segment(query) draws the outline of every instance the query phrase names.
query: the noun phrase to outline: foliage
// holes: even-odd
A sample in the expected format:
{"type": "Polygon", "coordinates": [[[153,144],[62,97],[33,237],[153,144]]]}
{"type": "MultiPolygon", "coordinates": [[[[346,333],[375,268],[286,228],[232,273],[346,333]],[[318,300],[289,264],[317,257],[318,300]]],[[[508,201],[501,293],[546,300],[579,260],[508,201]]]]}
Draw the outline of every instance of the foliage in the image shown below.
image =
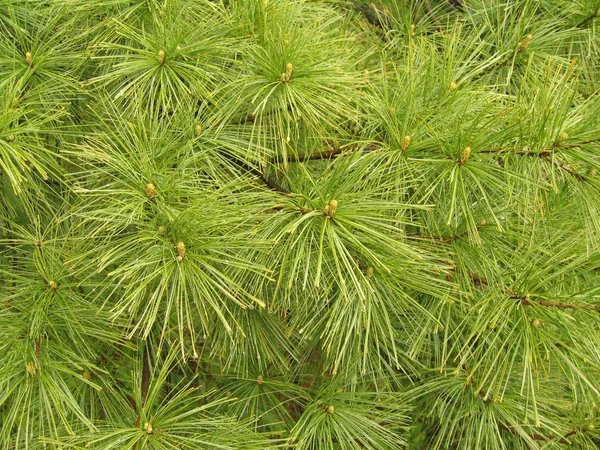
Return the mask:
{"type": "Polygon", "coordinates": [[[233,449],[523,449],[598,448],[600,419],[600,45],[598,0],[382,0],[375,4],[341,0],[0,0],[0,447],[8,449],[67,448],[124,449],[228,448],[233,449]]]}

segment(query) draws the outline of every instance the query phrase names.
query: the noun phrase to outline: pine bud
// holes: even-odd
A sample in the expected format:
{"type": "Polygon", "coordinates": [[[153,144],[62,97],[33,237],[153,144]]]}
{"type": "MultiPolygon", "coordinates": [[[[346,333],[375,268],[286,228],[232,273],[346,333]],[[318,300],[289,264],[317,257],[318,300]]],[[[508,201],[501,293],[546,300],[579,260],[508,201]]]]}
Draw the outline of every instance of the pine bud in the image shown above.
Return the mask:
{"type": "Polygon", "coordinates": [[[595,168],[591,168],[593,169],[590,169],[589,173],[590,177],[591,175],[592,177],[597,175],[597,170],[595,168]]]}
{"type": "Polygon", "coordinates": [[[414,36],[415,32],[415,24],[411,24],[409,30],[409,34],[410,36],[414,36]]]}
{"type": "Polygon", "coordinates": [[[589,424],[588,427],[589,430],[593,430],[595,429],[595,425],[593,424],[589,424]]]}
{"type": "Polygon", "coordinates": [[[158,232],[161,233],[165,232],[166,230],[166,228],[165,227],[161,225],[161,226],[158,227],[158,232]]]}
{"type": "Polygon", "coordinates": [[[370,278],[373,276],[374,272],[374,268],[372,266],[368,266],[366,270],[366,275],[369,279],[370,278]]]}
{"type": "Polygon", "coordinates": [[[283,82],[287,82],[289,81],[293,70],[293,66],[292,63],[287,63],[286,66],[286,71],[283,73],[281,78],[283,82]]]}
{"type": "Polygon", "coordinates": [[[146,185],[146,194],[148,198],[148,199],[152,199],[158,194],[154,185],[155,184],[150,183],[146,185]]]}
{"type": "Polygon", "coordinates": [[[568,139],[569,135],[567,134],[569,133],[563,132],[559,135],[559,141],[563,141],[567,139],[568,139]]]}
{"type": "Polygon", "coordinates": [[[56,290],[58,286],[57,285],[55,281],[52,280],[48,281],[48,283],[49,287],[53,290],[56,290]]]}
{"type": "Polygon", "coordinates": [[[152,434],[153,432],[153,428],[151,424],[149,423],[144,423],[143,430],[148,434],[152,434]]]}
{"type": "Polygon", "coordinates": [[[262,375],[259,375],[256,380],[258,386],[261,386],[262,385],[264,380],[262,375]]]}
{"type": "Polygon", "coordinates": [[[409,135],[405,135],[401,142],[401,148],[403,152],[407,149],[410,144],[410,141],[411,139],[409,135]]]}
{"type": "Polygon", "coordinates": [[[186,252],[186,247],[184,243],[185,242],[179,241],[176,245],[177,257],[177,259],[180,263],[182,261],[185,256],[186,252]]]}
{"type": "Polygon", "coordinates": [[[522,39],[518,46],[518,52],[522,52],[527,48],[531,41],[532,41],[533,37],[531,34],[528,34],[527,36],[522,39]]]}
{"type": "Polygon", "coordinates": [[[25,55],[25,59],[28,66],[31,66],[32,64],[32,53],[28,51],[25,55]]]}
{"type": "Polygon", "coordinates": [[[35,375],[37,371],[37,367],[35,361],[32,361],[28,362],[26,367],[26,371],[29,375],[33,376],[35,375]]]}
{"type": "Polygon", "coordinates": [[[327,408],[327,413],[331,415],[332,413],[333,415],[335,411],[335,407],[333,405],[329,405],[327,408]]]}
{"type": "Polygon", "coordinates": [[[195,136],[198,137],[200,136],[202,132],[202,128],[200,124],[197,124],[195,127],[195,136]]]}
{"type": "Polygon", "coordinates": [[[225,394],[226,399],[227,398],[230,398],[232,396],[232,392],[231,391],[227,391],[225,394]]]}
{"type": "Polygon", "coordinates": [[[328,204],[328,205],[325,206],[324,211],[325,215],[332,217],[335,213],[337,209],[338,205],[338,204],[337,200],[330,200],[328,204]]]}
{"type": "Polygon", "coordinates": [[[453,90],[457,88],[457,86],[456,81],[455,83],[454,81],[450,83],[448,87],[449,87],[450,90],[453,90]]]}
{"type": "Polygon", "coordinates": [[[460,165],[464,165],[468,160],[471,154],[471,148],[468,146],[464,148],[459,159],[458,164],[460,165]]]}
{"type": "Polygon", "coordinates": [[[91,375],[89,371],[87,370],[85,370],[82,375],[85,380],[89,380],[91,379],[91,375]]]}
{"type": "Polygon", "coordinates": [[[536,328],[538,328],[542,325],[541,324],[540,320],[536,319],[535,318],[532,322],[532,326],[536,328]]]}
{"type": "Polygon", "coordinates": [[[6,138],[7,142],[13,142],[15,141],[15,137],[14,135],[10,135],[6,138]]]}
{"type": "Polygon", "coordinates": [[[160,65],[164,65],[165,63],[165,54],[164,50],[160,49],[158,53],[158,60],[160,65]]]}

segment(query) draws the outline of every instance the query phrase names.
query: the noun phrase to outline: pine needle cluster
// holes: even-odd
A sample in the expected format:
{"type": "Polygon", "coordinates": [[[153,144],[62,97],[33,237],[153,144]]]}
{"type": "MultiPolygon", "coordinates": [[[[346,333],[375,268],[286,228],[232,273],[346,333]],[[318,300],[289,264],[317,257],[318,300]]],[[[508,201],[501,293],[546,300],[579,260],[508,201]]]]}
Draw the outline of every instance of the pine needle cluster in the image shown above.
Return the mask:
{"type": "Polygon", "coordinates": [[[409,449],[596,449],[600,442],[600,20],[600,0],[382,0],[373,4],[356,0],[0,0],[0,449],[294,449],[298,450],[409,449]]]}

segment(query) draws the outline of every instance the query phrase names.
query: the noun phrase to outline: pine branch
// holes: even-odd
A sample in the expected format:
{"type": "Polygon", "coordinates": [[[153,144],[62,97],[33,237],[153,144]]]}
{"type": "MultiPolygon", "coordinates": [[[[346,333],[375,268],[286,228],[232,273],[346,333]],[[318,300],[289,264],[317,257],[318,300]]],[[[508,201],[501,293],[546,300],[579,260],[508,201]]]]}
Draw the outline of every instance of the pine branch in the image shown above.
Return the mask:
{"type": "MultiPolygon", "coordinates": [[[[531,295],[520,295],[509,289],[504,289],[504,293],[512,298],[519,300],[522,305],[528,306],[535,305],[547,307],[553,307],[565,309],[574,309],[594,311],[600,312],[600,305],[581,305],[556,301],[538,300],[532,300],[531,295]]],[[[480,287],[483,286],[488,287],[489,285],[488,280],[484,277],[472,272],[467,271],[467,273],[475,285],[480,287]]]]}
{"type": "Polygon", "coordinates": [[[600,16],[600,8],[598,8],[595,12],[576,25],[576,28],[581,28],[585,26],[590,22],[594,20],[600,16]]]}
{"type": "Polygon", "coordinates": [[[376,27],[382,27],[388,25],[387,21],[381,19],[383,16],[380,11],[377,10],[374,4],[368,5],[359,1],[355,0],[349,0],[355,10],[361,13],[370,24],[376,27]]]}

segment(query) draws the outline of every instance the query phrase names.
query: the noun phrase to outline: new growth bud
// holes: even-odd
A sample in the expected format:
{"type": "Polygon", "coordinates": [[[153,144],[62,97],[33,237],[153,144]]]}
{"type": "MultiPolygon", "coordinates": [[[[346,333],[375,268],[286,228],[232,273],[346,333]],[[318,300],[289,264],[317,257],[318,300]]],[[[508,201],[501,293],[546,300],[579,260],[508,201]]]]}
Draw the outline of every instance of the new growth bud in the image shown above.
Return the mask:
{"type": "Polygon", "coordinates": [[[49,287],[53,290],[56,290],[58,286],[56,282],[52,280],[48,281],[48,283],[49,287]]]}
{"type": "Polygon", "coordinates": [[[526,35],[521,41],[518,46],[518,52],[522,52],[527,48],[531,41],[532,41],[533,37],[531,34],[526,35]]]}
{"type": "Polygon", "coordinates": [[[462,166],[463,165],[467,162],[471,154],[471,148],[468,146],[464,148],[459,159],[458,164],[462,166]]]}
{"type": "Polygon", "coordinates": [[[540,320],[536,319],[535,318],[532,322],[532,326],[536,328],[538,328],[542,325],[541,324],[540,320]]]}
{"type": "Polygon", "coordinates": [[[195,127],[195,136],[198,137],[200,136],[202,132],[202,128],[200,124],[197,124],[195,127]]]}
{"type": "Polygon", "coordinates": [[[176,243],[177,261],[181,262],[184,258],[186,253],[186,247],[184,243],[185,242],[180,241],[176,243]]]}
{"type": "Polygon", "coordinates": [[[155,184],[150,183],[146,185],[146,194],[148,199],[152,199],[158,194],[154,185],[155,184]]]}
{"type": "Polygon", "coordinates": [[[401,148],[403,152],[407,149],[410,144],[410,141],[411,139],[409,135],[405,135],[401,142],[401,148]]]}
{"type": "Polygon", "coordinates": [[[26,367],[26,371],[29,375],[34,376],[36,373],[37,369],[35,361],[31,361],[27,363],[26,367]]]}
{"type": "Polygon", "coordinates": [[[283,73],[282,74],[281,78],[283,82],[287,82],[289,81],[293,70],[293,66],[292,63],[287,63],[286,66],[286,71],[283,73]]]}
{"type": "Polygon", "coordinates": [[[567,139],[568,139],[569,135],[567,134],[569,133],[563,132],[559,135],[559,141],[563,141],[567,139]]]}
{"type": "Polygon", "coordinates": [[[335,407],[332,405],[331,405],[327,407],[327,413],[331,415],[332,414],[335,412],[335,407]]]}
{"type": "Polygon", "coordinates": [[[144,428],[143,426],[144,431],[148,434],[152,434],[153,432],[153,428],[151,424],[149,423],[144,423],[144,428]]]}
{"type": "Polygon", "coordinates": [[[448,86],[450,90],[452,90],[456,89],[457,85],[454,81],[450,83],[449,86],[448,86]]]}
{"type": "Polygon", "coordinates": [[[160,49],[158,53],[158,60],[160,65],[164,65],[165,63],[165,54],[164,50],[160,49]]]}
{"type": "Polygon", "coordinates": [[[31,66],[32,64],[32,53],[28,51],[25,55],[25,59],[28,66],[31,66]]]}
{"type": "Polygon", "coordinates": [[[328,217],[332,217],[335,213],[337,209],[338,205],[338,204],[337,200],[330,200],[328,204],[325,206],[324,210],[324,214],[328,216],[328,217]]]}
{"type": "Polygon", "coordinates": [[[261,386],[263,383],[264,379],[262,375],[259,375],[257,378],[257,385],[261,386]]]}

